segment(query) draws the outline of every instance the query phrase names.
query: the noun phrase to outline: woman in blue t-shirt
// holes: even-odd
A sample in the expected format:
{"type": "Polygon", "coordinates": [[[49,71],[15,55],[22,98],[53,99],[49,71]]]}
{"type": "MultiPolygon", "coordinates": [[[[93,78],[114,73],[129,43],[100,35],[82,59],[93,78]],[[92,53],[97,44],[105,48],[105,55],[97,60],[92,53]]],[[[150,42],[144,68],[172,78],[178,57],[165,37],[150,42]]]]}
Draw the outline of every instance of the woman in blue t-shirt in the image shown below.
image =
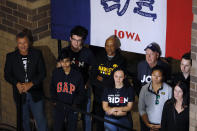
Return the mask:
{"type": "MultiPolygon", "coordinates": [[[[117,69],[114,69],[113,76],[114,84],[110,87],[105,89],[103,94],[102,101],[103,110],[105,111],[105,119],[106,119],[113,122],[128,128],[132,128],[133,127],[130,112],[132,108],[134,100],[134,93],[133,89],[126,80],[125,78],[125,74],[123,70],[119,68],[115,68],[117,69]]],[[[123,131],[128,129],[118,126],[105,122],[104,123],[105,131],[123,131]]]]}

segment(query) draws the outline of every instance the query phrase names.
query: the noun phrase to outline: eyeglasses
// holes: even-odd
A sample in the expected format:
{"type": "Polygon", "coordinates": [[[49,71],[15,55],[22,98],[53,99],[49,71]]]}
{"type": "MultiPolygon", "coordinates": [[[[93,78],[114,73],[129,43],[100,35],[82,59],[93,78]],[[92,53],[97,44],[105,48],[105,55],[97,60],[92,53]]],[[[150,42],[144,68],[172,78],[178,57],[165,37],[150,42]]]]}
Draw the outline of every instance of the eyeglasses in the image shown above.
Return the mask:
{"type": "Polygon", "coordinates": [[[70,39],[75,42],[80,43],[82,42],[82,39],[77,40],[73,38],[70,39]]]}
{"type": "Polygon", "coordinates": [[[155,105],[156,103],[156,105],[159,104],[160,95],[156,95],[155,105]]]}

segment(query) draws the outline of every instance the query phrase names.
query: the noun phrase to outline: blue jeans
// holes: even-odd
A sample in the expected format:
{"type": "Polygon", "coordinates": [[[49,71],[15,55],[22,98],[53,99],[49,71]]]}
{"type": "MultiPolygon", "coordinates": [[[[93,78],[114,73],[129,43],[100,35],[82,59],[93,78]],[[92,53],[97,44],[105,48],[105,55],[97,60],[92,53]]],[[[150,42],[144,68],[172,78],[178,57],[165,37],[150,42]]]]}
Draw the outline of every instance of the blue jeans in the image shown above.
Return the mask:
{"type": "MultiPolygon", "coordinates": [[[[106,119],[115,123],[116,123],[120,124],[129,128],[132,128],[133,127],[132,122],[129,121],[127,117],[123,117],[118,119],[110,118],[112,117],[105,116],[105,120],[106,119]]],[[[104,121],[104,125],[105,131],[129,131],[127,129],[121,128],[115,125],[105,122],[104,121]]]]}
{"type": "Polygon", "coordinates": [[[57,102],[55,108],[54,107],[54,112],[53,119],[54,117],[53,131],[61,131],[65,130],[65,119],[66,121],[66,131],[76,131],[77,129],[77,128],[78,112],[72,111],[74,110],[69,109],[65,106],[62,104],[57,102]]]}
{"type": "MultiPolygon", "coordinates": [[[[90,113],[91,107],[91,88],[88,88],[86,91],[86,98],[85,103],[87,104],[82,105],[83,110],[85,110],[85,111],[90,113]]],[[[86,115],[82,114],[83,124],[84,131],[91,131],[91,116],[90,115],[86,115]]]]}
{"type": "Polygon", "coordinates": [[[33,116],[36,122],[37,130],[40,131],[45,131],[49,130],[47,128],[47,124],[46,119],[44,114],[43,101],[41,100],[37,102],[34,102],[32,99],[32,97],[30,93],[27,93],[26,98],[26,102],[27,103],[23,104],[23,125],[24,131],[31,131],[30,126],[30,116],[29,111],[31,110],[33,116]]]}

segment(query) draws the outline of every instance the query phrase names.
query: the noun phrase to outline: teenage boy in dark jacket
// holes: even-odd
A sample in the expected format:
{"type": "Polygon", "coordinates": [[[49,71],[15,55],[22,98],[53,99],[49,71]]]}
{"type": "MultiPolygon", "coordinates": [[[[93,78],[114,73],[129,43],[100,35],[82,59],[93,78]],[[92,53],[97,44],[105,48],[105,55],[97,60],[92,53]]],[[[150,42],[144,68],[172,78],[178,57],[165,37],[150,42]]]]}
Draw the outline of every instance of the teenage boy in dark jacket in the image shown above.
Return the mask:
{"type": "MultiPolygon", "coordinates": [[[[83,46],[84,42],[85,41],[88,34],[88,30],[81,26],[76,26],[71,30],[70,35],[70,45],[67,47],[62,49],[62,52],[68,52],[70,56],[71,61],[71,65],[73,68],[81,73],[84,80],[85,88],[85,96],[84,103],[82,106],[83,110],[90,112],[91,102],[91,91],[88,85],[89,74],[89,70],[95,63],[95,59],[93,54],[90,49],[83,46]]],[[[87,115],[83,115],[82,113],[83,125],[83,127],[84,131],[91,131],[91,117],[87,115]]],[[[59,66],[61,66],[60,64],[59,66]]]]}
{"type": "MultiPolygon", "coordinates": [[[[94,97],[93,108],[95,114],[101,117],[104,117],[104,113],[105,114],[102,108],[102,95],[105,88],[108,88],[112,86],[113,81],[112,72],[115,68],[120,67],[125,69],[126,67],[126,61],[122,55],[120,53],[120,41],[117,36],[113,35],[106,40],[105,47],[105,51],[100,53],[98,56],[97,61],[97,63],[92,70],[93,71],[91,79],[91,83],[93,88],[94,97]]],[[[96,120],[95,119],[96,129],[97,131],[104,130],[104,124],[102,121],[96,120]]]]}
{"type": "Polygon", "coordinates": [[[81,73],[72,68],[71,65],[70,57],[68,52],[62,52],[60,57],[59,58],[61,66],[60,68],[56,68],[53,72],[50,90],[51,88],[51,97],[56,100],[58,100],[53,104],[55,105],[54,114],[54,131],[62,131],[64,124],[65,117],[67,121],[67,131],[74,131],[77,129],[77,125],[78,113],[72,110],[67,108],[66,105],[65,105],[61,103],[57,101],[59,101],[63,102],[71,106],[76,107],[82,104],[84,96],[84,82],[81,73]]]}

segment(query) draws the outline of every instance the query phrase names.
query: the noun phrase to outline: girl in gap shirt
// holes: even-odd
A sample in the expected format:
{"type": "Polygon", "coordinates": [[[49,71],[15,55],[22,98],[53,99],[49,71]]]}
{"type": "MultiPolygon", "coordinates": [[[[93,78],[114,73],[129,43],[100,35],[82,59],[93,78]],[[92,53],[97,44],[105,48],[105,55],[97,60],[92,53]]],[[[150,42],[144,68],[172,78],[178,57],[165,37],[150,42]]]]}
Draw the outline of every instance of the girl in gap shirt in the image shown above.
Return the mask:
{"type": "MultiPolygon", "coordinates": [[[[126,127],[132,129],[133,125],[131,117],[130,112],[132,108],[134,100],[134,93],[133,89],[128,83],[125,78],[125,74],[123,70],[119,68],[115,68],[113,74],[113,81],[114,81],[112,86],[108,88],[105,88],[102,98],[102,103],[103,109],[105,112],[105,119],[106,119],[115,123],[117,123],[126,127]]],[[[122,128],[118,126],[105,122],[104,121],[104,125],[105,131],[126,131],[127,129],[122,127],[122,128]]]]}

